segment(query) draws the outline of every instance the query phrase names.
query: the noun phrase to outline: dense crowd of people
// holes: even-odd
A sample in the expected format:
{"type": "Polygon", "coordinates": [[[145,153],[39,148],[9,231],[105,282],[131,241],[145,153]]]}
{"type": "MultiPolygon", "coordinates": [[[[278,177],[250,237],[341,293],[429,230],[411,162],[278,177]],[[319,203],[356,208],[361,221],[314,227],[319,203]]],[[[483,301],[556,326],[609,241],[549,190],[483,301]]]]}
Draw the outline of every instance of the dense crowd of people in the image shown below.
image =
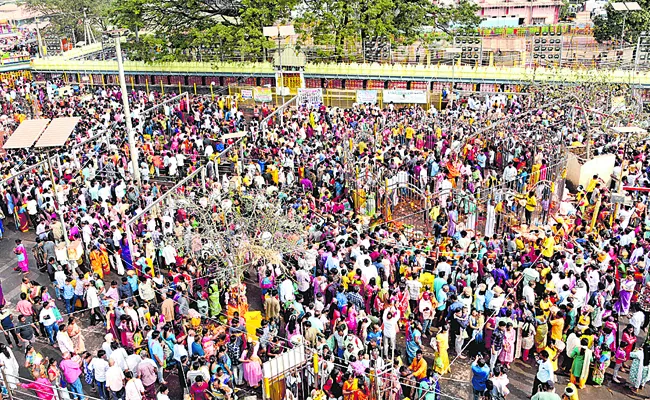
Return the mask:
{"type": "MultiPolygon", "coordinates": [[[[41,117],[76,116],[82,117],[67,146],[56,154],[52,181],[45,165],[19,171],[42,160],[34,153],[13,150],[4,155],[0,170],[6,179],[0,201],[0,230],[34,231],[38,242],[31,250],[16,239],[16,271],[25,275],[16,309],[0,309],[5,342],[0,349],[8,390],[27,390],[41,400],[98,398],[164,400],[187,393],[195,400],[233,398],[243,393],[265,393],[271,398],[362,399],[441,399],[449,397],[439,379],[471,361],[473,398],[504,399],[510,394],[508,374],[513,364],[537,366],[531,393],[534,399],[570,398],[587,385],[620,384],[626,372],[628,388],[641,393],[650,377],[650,345],[645,338],[650,320],[649,235],[646,192],[635,192],[617,214],[609,199],[610,177],[596,177],[567,197],[555,185],[566,177],[563,150],[586,142],[585,130],[569,107],[546,107],[543,93],[462,97],[442,111],[411,106],[358,104],[349,109],[301,104],[283,110],[283,123],[270,105],[256,106],[245,115],[236,98],[196,96],[152,108],[170,96],[134,91],[129,94],[138,147],[141,184],[134,182],[119,89],[89,86],[68,97],[57,96],[58,81],[38,84],[20,79],[2,87],[2,126],[8,135],[26,117],[25,106],[41,117]],[[247,232],[232,222],[255,216],[253,204],[272,210],[276,219],[294,221],[301,228],[292,250],[272,257],[237,253],[237,248],[270,235],[280,242],[287,239],[283,232],[247,232]],[[374,221],[372,215],[388,207],[392,213],[416,190],[427,198],[429,233],[411,236],[402,225],[374,221]],[[299,349],[304,350],[307,367],[265,382],[261,365],[299,349]],[[102,348],[87,348],[85,319],[106,329],[102,348]],[[204,166],[206,175],[185,181],[167,200],[156,203],[167,188],[204,166]],[[22,351],[32,379],[19,378],[19,365],[13,351],[22,351]],[[39,336],[60,350],[61,357],[43,357],[39,336]],[[571,383],[557,391],[557,375],[566,374],[571,383]],[[34,280],[34,268],[45,272],[49,283],[34,280]],[[126,222],[136,215],[140,218],[127,229],[126,222]]],[[[617,138],[604,133],[590,143],[596,154],[617,154],[616,176],[629,185],[647,186],[649,173],[643,142],[623,147],[617,138]]]]}

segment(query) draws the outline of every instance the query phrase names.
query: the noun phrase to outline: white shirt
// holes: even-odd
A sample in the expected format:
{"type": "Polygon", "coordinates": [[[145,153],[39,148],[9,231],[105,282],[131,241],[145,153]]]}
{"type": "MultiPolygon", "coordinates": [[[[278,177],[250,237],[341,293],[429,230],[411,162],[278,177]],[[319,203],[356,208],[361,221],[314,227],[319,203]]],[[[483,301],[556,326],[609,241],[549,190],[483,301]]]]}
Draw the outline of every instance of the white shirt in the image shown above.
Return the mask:
{"type": "Polygon", "coordinates": [[[53,310],[52,308],[43,308],[40,313],[39,318],[39,322],[43,324],[45,326],[50,326],[56,323],[56,319],[54,315],[53,310]]]}
{"type": "Polygon", "coordinates": [[[505,168],[503,175],[504,180],[506,181],[510,181],[515,179],[517,175],[517,169],[513,166],[509,166],[505,168]]]}
{"type": "Polygon", "coordinates": [[[445,262],[439,262],[436,268],[435,275],[438,276],[439,272],[444,271],[445,273],[445,278],[447,278],[450,276],[451,272],[451,265],[445,262]]]}
{"type": "Polygon", "coordinates": [[[635,336],[638,336],[641,330],[641,328],[645,320],[645,316],[643,312],[642,311],[639,311],[635,312],[630,320],[630,324],[634,327],[634,332],[635,336]]]}
{"type": "Polygon", "coordinates": [[[65,285],[66,275],[64,271],[62,270],[58,270],[54,273],[54,277],[56,282],[59,287],[60,288],[61,288],[65,285]]]}
{"type": "Polygon", "coordinates": [[[63,353],[67,352],[70,353],[74,353],[74,345],[67,332],[59,331],[56,336],[57,342],[59,346],[60,351],[63,353]]]}
{"type": "Polygon", "coordinates": [[[293,291],[294,291],[293,285],[292,281],[291,281],[287,279],[281,283],[280,288],[280,299],[282,303],[284,303],[288,301],[293,301],[295,298],[293,291]]]}
{"type": "Polygon", "coordinates": [[[89,364],[89,368],[94,371],[94,376],[97,381],[102,382],[106,382],[106,373],[109,367],[108,362],[102,358],[93,358],[89,364]]]}
{"type": "Polygon", "coordinates": [[[389,319],[387,315],[389,311],[388,309],[384,311],[383,320],[383,327],[384,325],[383,332],[384,336],[387,336],[393,338],[396,336],[397,330],[397,324],[399,320],[400,315],[398,311],[394,309],[392,310],[393,314],[393,318],[389,319]]]}
{"type": "Polygon", "coordinates": [[[106,385],[111,391],[115,392],[119,392],[124,386],[123,379],[124,379],[124,375],[122,371],[118,365],[114,365],[111,367],[109,367],[106,373],[106,385]]]}
{"type": "Polygon", "coordinates": [[[168,245],[163,248],[162,253],[163,256],[166,264],[171,264],[176,262],[175,258],[177,254],[176,250],[173,246],[169,245],[168,245]]]}
{"type": "Polygon", "coordinates": [[[92,286],[89,286],[86,292],[86,297],[88,308],[90,309],[94,308],[99,307],[99,300],[97,292],[97,289],[93,286],[95,285],[90,285],[92,286]]]}
{"type": "Polygon", "coordinates": [[[361,267],[361,271],[362,273],[361,278],[365,284],[368,284],[371,278],[377,278],[378,276],[378,272],[376,267],[372,264],[369,264],[371,265],[361,267]]]}
{"type": "Polygon", "coordinates": [[[132,354],[127,356],[126,361],[127,366],[128,370],[134,373],[134,375],[136,374],[138,370],[138,366],[142,360],[141,356],[137,354],[132,354]]]}
{"type": "Polygon", "coordinates": [[[121,367],[119,368],[123,371],[127,369],[127,364],[126,360],[128,356],[125,349],[121,347],[119,347],[119,348],[115,350],[114,349],[109,358],[115,361],[115,365],[121,367]]]}
{"type": "Polygon", "coordinates": [[[529,305],[534,305],[535,303],[535,292],[533,288],[527,285],[523,289],[523,296],[526,301],[529,305]]]}
{"type": "Polygon", "coordinates": [[[420,290],[421,290],[423,286],[422,283],[416,280],[411,279],[411,280],[406,281],[406,285],[409,293],[410,300],[418,300],[420,294],[420,290]]]}
{"type": "Polygon", "coordinates": [[[142,400],[143,398],[144,387],[140,379],[134,378],[127,382],[125,389],[125,400],[142,400]]]}

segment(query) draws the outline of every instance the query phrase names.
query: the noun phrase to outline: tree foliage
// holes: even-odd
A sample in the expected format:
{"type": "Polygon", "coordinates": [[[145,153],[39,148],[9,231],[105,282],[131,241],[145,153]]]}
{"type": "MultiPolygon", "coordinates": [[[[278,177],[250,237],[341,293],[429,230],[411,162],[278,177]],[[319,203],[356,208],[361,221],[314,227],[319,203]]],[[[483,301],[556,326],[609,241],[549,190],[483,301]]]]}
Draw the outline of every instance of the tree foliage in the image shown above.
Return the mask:
{"type": "Polygon", "coordinates": [[[30,9],[49,15],[59,30],[76,29],[78,35],[83,33],[83,11],[100,32],[109,24],[130,29],[138,39],[127,46],[131,57],[150,61],[165,60],[201,59],[206,53],[216,59],[239,59],[243,61],[266,54],[266,49],[276,45],[261,33],[264,26],[286,23],[293,23],[302,35],[301,42],[316,45],[330,45],[338,55],[345,53],[348,47],[358,49],[362,43],[383,42],[410,43],[421,38],[424,32],[435,30],[449,33],[475,28],[481,19],[476,14],[478,7],[472,0],[459,0],[455,6],[441,6],[429,0],[111,0],[103,2],[96,0],[26,0],[30,9]]]}
{"type": "Polygon", "coordinates": [[[73,31],[79,41],[83,36],[83,26],[84,14],[90,23],[97,31],[101,31],[105,27],[103,17],[106,13],[108,9],[108,2],[103,2],[99,0],[26,0],[26,5],[29,10],[48,16],[54,31],[60,34],[72,35],[73,31]]]}
{"type": "Polygon", "coordinates": [[[635,44],[640,33],[644,31],[650,31],[650,0],[637,0],[642,9],[641,11],[623,12],[614,10],[610,2],[605,6],[606,16],[599,16],[594,19],[594,37],[598,42],[615,41],[619,41],[623,32],[623,25],[625,25],[625,42],[635,44]]]}
{"type": "Polygon", "coordinates": [[[429,0],[358,0],[354,1],[338,0],[305,0],[296,21],[303,42],[313,42],[313,44],[334,46],[337,56],[345,51],[345,43],[372,43],[379,40],[392,42],[409,43],[419,39],[426,30],[436,30],[450,33],[475,29],[480,20],[476,12],[479,8],[473,1],[461,0],[454,6],[446,6],[435,4],[429,0]]]}

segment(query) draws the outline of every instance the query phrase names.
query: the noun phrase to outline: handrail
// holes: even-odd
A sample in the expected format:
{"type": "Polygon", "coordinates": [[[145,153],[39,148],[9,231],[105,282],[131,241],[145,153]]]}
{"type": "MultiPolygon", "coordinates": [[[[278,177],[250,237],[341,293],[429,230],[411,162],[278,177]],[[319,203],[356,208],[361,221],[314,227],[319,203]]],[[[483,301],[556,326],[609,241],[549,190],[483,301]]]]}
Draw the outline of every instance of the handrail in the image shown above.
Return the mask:
{"type": "Polygon", "coordinates": [[[277,114],[284,111],[284,109],[289,107],[293,102],[297,102],[297,97],[299,96],[295,96],[280,106],[260,122],[260,127],[265,131],[266,131],[268,126],[268,122],[277,114]]]}

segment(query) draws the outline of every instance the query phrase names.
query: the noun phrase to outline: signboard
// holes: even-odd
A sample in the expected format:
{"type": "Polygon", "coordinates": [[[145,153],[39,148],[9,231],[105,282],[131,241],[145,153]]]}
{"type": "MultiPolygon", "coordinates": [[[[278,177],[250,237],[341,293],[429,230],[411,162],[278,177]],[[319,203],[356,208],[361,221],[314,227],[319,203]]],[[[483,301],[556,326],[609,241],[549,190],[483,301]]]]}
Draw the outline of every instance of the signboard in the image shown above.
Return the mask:
{"type": "Polygon", "coordinates": [[[610,199],[612,204],[623,204],[625,201],[625,196],[624,194],[612,193],[610,199]]]}
{"type": "Polygon", "coordinates": [[[626,110],[626,104],[625,97],[623,96],[615,96],[611,98],[611,108],[609,112],[614,113],[626,110]]]}
{"type": "Polygon", "coordinates": [[[314,105],[319,105],[323,103],[323,97],[321,88],[313,88],[309,89],[301,88],[298,91],[298,104],[301,105],[305,104],[314,105]]]}
{"type": "Polygon", "coordinates": [[[411,90],[393,89],[391,90],[383,90],[383,104],[389,103],[414,104],[427,104],[427,94],[426,90],[411,90]]]}
{"type": "Polygon", "coordinates": [[[273,99],[272,94],[272,90],[271,88],[261,87],[257,87],[253,89],[253,97],[256,102],[272,102],[273,99]]]}
{"type": "Polygon", "coordinates": [[[253,99],[253,90],[247,89],[242,89],[241,92],[241,98],[244,100],[253,99]]]}
{"type": "Polygon", "coordinates": [[[376,104],[377,102],[377,90],[357,90],[356,93],[356,102],[362,104],[376,104]]]}

